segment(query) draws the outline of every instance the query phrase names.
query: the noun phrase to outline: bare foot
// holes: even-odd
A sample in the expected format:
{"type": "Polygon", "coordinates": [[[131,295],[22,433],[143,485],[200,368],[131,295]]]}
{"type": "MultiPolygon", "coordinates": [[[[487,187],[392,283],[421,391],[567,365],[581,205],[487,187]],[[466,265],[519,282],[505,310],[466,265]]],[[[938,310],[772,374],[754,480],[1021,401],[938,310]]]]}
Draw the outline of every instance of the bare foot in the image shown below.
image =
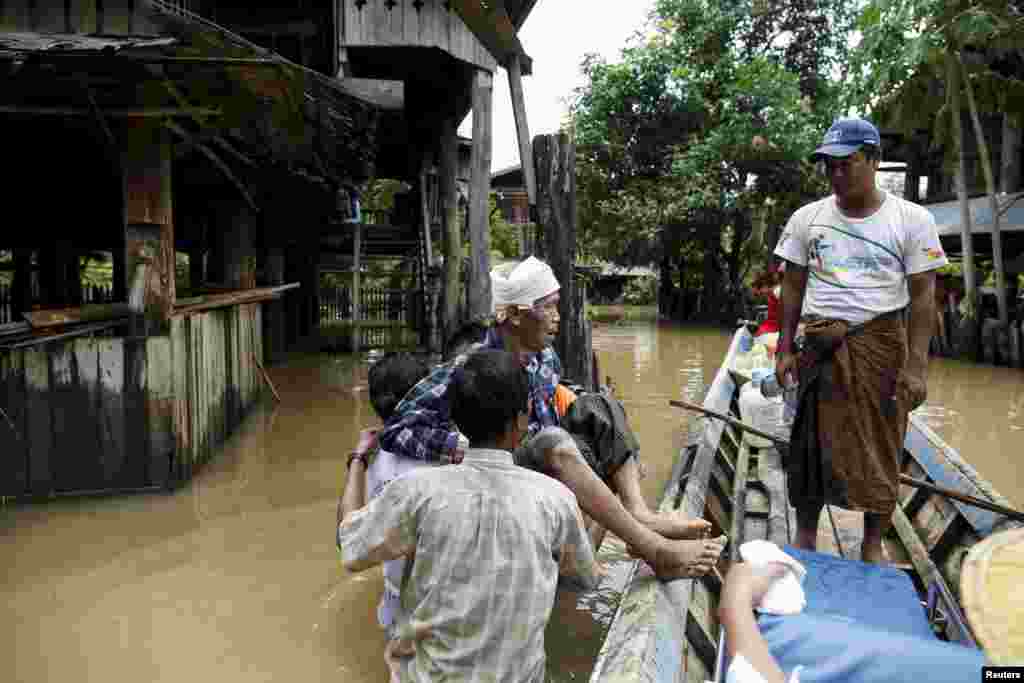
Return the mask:
{"type": "Polygon", "coordinates": [[[660,513],[644,508],[631,510],[631,514],[642,524],[665,538],[677,540],[694,540],[702,538],[711,531],[712,526],[710,522],[702,519],[689,519],[679,512],[668,512],[660,513]]]}
{"type": "Polygon", "coordinates": [[[682,578],[694,578],[710,573],[717,564],[728,539],[724,535],[714,539],[679,541],[666,541],[658,547],[654,560],[644,558],[652,568],[656,576],[662,580],[670,580],[682,578]]]}

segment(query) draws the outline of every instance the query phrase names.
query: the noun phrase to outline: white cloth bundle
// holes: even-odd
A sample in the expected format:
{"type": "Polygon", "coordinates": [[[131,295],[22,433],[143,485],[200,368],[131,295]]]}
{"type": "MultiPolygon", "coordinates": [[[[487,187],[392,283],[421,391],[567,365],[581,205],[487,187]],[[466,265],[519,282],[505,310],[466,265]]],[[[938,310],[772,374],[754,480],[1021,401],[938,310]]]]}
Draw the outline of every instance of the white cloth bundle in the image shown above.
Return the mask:
{"type": "Polygon", "coordinates": [[[492,283],[492,313],[502,319],[509,306],[532,307],[537,300],[559,291],[560,285],[550,266],[532,256],[517,264],[496,268],[490,272],[492,283]]]}
{"type": "Polygon", "coordinates": [[[776,544],[762,540],[752,540],[740,546],[739,551],[742,560],[754,566],[763,566],[774,561],[785,565],[787,569],[784,575],[773,582],[759,604],[754,608],[761,612],[780,615],[790,615],[800,613],[806,605],[806,597],[802,585],[806,575],[806,570],[803,565],[780,549],[776,544]]]}

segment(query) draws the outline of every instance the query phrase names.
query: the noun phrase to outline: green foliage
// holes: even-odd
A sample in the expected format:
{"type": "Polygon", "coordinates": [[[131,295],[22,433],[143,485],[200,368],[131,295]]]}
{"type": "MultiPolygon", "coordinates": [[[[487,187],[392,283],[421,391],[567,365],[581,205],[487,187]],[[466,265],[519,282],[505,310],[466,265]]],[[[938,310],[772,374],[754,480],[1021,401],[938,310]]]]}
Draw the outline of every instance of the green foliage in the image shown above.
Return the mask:
{"type": "Polygon", "coordinates": [[[780,227],[792,211],[824,190],[822,181],[804,160],[838,110],[839,90],[830,73],[848,59],[848,32],[854,22],[853,0],[765,0],[752,6],[699,0],[657,0],[646,31],[623,51],[620,63],[611,64],[591,55],[581,65],[587,83],[576,92],[570,124],[578,146],[577,165],[578,217],[582,255],[627,264],[661,262],[663,287],[703,285],[713,298],[735,290],[752,262],[765,259],[773,246],[771,230],[780,227]]]}
{"type": "Polygon", "coordinates": [[[519,234],[520,226],[508,223],[497,209],[497,198],[492,194],[489,199],[489,219],[492,257],[496,256],[500,259],[513,259],[519,256],[519,234]]]}
{"type": "Polygon", "coordinates": [[[623,300],[625,304],[632,305],[651,305],[657,303],[658,280],[654,277],[640,277],[628,279],[623,294],[623,300]]]}

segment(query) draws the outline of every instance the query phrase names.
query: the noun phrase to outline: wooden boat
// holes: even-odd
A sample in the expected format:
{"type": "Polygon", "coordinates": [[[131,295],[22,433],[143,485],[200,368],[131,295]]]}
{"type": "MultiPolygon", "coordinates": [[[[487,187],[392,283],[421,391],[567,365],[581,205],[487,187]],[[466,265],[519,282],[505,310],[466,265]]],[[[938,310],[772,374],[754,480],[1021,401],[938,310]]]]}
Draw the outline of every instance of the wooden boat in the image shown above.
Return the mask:
{"type": "MultiPolygon", "coordinates": [[[[715,576],[664,583],[655,579],[646,565],[635,561],[627,575],[620,603],[593,670],[591,683],[634,681],[702,683],[723,676],[717,610],[720,585],[715,576]]],[[[796,533],[796,518],[787,501],[780,455],[776,448],[756,449],[749,446],[741,430],[720,420],[694,417],[687,442],[675,463],[660,502],[660,510],[680,510],[690,517],[703,517],[730,537],[729,560],[736,560],[740,543],[764,538],[781,546],[789,543],[796,533]]],[[[1000,515],[921,489],[901,484],[900,503],[894,515],[893,531],[883,540],[891,563],[910,574],[938,637],[973,644],[969,628],[960,620],[959,570],[970,547],[994,532],[1021,525],[1000,515]]],[[[903,473],[1007,507],[1008,503],[952,449],[916,417],[911,417],[905,447],[903,473]]],[[[829,507],[829,515],[822,514],[818,550],[853,558],[860,558],[861,515],[829,507]]],[[[743,326],[734,336],[725,360],[707,392],[703,407],[737,416],[740,378],[730,371],[734,359],[750,332],[743,326]]]]}

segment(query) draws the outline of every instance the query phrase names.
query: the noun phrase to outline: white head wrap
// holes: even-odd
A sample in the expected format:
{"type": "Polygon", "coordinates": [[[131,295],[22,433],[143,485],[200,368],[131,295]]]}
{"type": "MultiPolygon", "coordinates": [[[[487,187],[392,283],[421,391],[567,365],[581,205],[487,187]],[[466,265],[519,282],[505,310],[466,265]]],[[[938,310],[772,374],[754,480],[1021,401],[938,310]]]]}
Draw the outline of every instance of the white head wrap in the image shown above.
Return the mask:
{"type": "Polygon", "coordinates": [[[511,306],[531,307],[538,300],[559,291],[560,285],[549,265],[532,256],[520,263],[501,266],[491,271],[492,289],[492,311],[498,322],[503,321],[511,306]]]}

